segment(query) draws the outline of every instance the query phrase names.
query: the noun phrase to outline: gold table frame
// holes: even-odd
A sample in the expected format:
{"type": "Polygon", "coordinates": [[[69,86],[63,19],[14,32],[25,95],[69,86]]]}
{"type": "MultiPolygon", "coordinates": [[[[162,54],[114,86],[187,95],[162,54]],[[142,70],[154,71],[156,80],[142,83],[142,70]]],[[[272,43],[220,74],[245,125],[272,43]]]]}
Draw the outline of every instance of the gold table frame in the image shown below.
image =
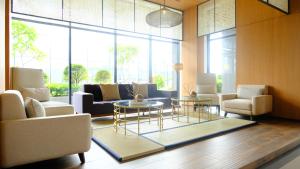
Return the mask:
{"type": "Polygon", "coordinates": [[[127,113],[130,113],[126,110],[130,109],[134,109],[138,112],[136,112],[138,115],[138,135],[140,135],[140,123],[141,119],[148,119],[149,123],[151,122],[151,111],[157,111],[157,121],[160,131],[164,130],[163,129],[163,107],[164,103],[159,101],[146,101],[148,102],[144,105],[130,105],[129,101],[121,101],[123,102],[118,102],[114,103],[114,116],[113,114],[114,123],[113,125],[116,132],[118,132],[118,129],[121,124],[124,123],[125,134],[126,136],[126,132],[127,122],[130,120],[127,120],[127,113]],[[141,116],[141,112],[146,112],[146,109],[149,113],[147,117],[143,116],[141,116]],[[120,116],[123,115],[123,117],[120,116]]]}
{"type": "Polygon", "coordinates": [[[176,98],[171,98],[172,113],[172,119],[174,119],[174,114],[177,114],[177,121],[179,121],[180,109],[183,109],[183,115],[186,116],[187,116],[187,123],[189,123],[189,115],[190,111],[189,110],[192,106],[193,111],[195,112],[197,109],[195,111],[195,108],[198,108],[198,122],[200,123],[201,119],[201,113],[202,115],[206,113],[208,116],[208,120],[211,120],[212,118],[211,108],[212,100],[211,98],[205,98],[197,96],[194,97],[190,96],[182,96],[184,97],[176,98]],[[205,106],[207,106],[207,111],[203,110],[205,109],[205,106]],[[177,112],[176,110],[177,108],[177,112]]]}

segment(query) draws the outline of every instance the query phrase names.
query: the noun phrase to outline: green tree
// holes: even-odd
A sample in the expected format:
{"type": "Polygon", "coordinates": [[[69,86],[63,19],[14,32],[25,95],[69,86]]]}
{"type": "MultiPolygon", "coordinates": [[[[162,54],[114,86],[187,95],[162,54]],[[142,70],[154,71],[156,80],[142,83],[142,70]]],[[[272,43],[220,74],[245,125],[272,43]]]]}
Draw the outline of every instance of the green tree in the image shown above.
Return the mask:
{"type": "Polygon", "coordinates": [[[157,88],[160,89],[164,87],[165,87],[165,80],[163,76],[161,75],[155,75],[153,78],[153,83],[157,84],[157,88]]]}
{"type": "Polygon", "coordinates": [[[37,34],[36,30],[32,27],[28,26],[28,25],[21,21],[13,20],[12,23],[12,43],[13,41],[12,48],[12,54],[14,58],[19,57],[20,57],[22,65],[23,66],[27,63],[34,59],[38,61],[42,61],[46,56],[46,54],[35,46],[35,42],[37,38],[37,34]],[[24,57],[26,57],[31,58],[26,62],[24,61],[24,57]]]}
{"type": "Polygon", "coordinates": [[[222,92],[222,75],[217,75],[216,79],[217,87],[217,92],[220,93],[222,92]]]}
{"type": "MultiPolygon", "coordinates": [[[[78,86],[81,81],[88,79],[88,74],[87,69],[83,66],[79,64],[72,64],[71,67],[72,71],[71,72],[72,79],[71,81],[73,85],[78,86]]],[[[64,80],[67,81],[69,80],[69,66],[67,66],[64,70],[63,75],[64,73],[64,80]]]]}
{"type": "Polygon", "coordinates": [[[111,73],[109,71],[105,70],[99,70],[96,74],[95,79],[94,79],[96,83],[110,83],[112,78],[111,75],[111,73]]]}

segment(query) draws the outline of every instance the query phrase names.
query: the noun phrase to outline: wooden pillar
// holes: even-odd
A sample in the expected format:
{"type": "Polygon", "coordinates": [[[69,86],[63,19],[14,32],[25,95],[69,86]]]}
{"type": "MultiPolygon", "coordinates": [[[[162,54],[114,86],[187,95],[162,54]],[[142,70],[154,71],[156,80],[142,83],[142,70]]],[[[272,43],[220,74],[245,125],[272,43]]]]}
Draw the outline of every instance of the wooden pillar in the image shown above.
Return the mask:
{"type": "Polygon", "coordinates": [[[10,0],[5,0],[5,88],[6,90],[9,89],[9,74],[10,67],[9,63],[10,57],[10,4],[10,0]]]}

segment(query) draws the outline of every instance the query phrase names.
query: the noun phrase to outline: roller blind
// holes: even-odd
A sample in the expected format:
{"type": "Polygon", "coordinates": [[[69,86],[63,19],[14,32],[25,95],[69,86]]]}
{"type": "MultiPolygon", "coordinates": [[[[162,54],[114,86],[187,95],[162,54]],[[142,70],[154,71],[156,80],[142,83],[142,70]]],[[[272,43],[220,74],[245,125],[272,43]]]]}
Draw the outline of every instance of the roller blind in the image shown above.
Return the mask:
{"type": "MultiPolygon", "coordinates": [[[[13,7],[11,12],[15,13],[34,16],[71,22],[75,23],[95,26],[108,28],[144,34],[167,38],[179,40],[182,40],[182,24],[171,28],[157,28],[149,26],[146,22],[146,15],[151,12],[160,9],[162,5],[143,0],[12,0],[13,7]]],[[[182,11],[171,9],[174,11],[183,14],[182,11]]]]}
{"type": "Polygon", "coordinates": [[[229,29],[235,27],[235,0],[210,0],[208,1],[198,5],[198,36],[201,36],[229,29]]]}

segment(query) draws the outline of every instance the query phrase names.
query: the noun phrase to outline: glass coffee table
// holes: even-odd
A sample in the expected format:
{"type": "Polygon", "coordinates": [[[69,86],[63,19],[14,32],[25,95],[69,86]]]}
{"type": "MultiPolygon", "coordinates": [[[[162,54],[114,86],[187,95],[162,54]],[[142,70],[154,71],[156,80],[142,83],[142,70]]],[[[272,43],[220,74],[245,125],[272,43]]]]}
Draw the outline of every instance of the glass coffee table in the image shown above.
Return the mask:
{"type": "Polygon", "coordinates": [[[210,120],[212,119],[212,115],[210,111],[210,108],[212,100],[211,98],[206,98],[195,96],[196,97],[190,96],[182,96],[184,97],[175,98],[171,98],[172,112],[172,120],[174,116],[174,114],[177,114],[177,121],[179,121],[180,112],[183,112],[183,115],[187,117],[187,121],[189,124],[189,119],[191,110],[198,113],[198,121],[200,124],[201,116],[202,115],[206,114],[208,116],[208,120],[210,120]],[[207,108],[206,110],[205,112],[205,108],[207,108]]]}
{"type": "Polygon", "coordinates": [[[141,119],[148,119],[149,123],[151,122],[151,113],[152,111],[157,112],[157,121],[160,131],[164,130],[163,129],[163,103],[158,101],[146,101],[140,104],[131,102],[132,101],[122,101],[114,103],[114,117],[113,115],[114,121],[114,128],[117,133],[119,127],[123,122],[125,130],[125,136],[126,134],[126,126],[128,121],[127,116],[128,113],[137,113],[137,118],[138,124],[137,122],[138,128],[138,136],[140,133],[140,123],[141,119]],[[143,112],[149,112],[148,116],[142,116],[143,112]]]}

